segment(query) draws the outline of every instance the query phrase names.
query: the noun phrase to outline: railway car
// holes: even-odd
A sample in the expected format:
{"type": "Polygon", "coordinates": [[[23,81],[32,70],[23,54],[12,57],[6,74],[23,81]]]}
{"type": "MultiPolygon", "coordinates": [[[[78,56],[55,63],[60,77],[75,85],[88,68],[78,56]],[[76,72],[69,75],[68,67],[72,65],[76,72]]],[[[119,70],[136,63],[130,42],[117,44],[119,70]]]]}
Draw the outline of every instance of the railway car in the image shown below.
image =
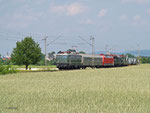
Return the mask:
{"type": "Polygon", "coordinates": [[[133,57],[134,61],[133,65],[137,65],[139,62],[137,58],[134,58],[133,57]]]}
{"type": "Polygon", "coordinates": [[[114,58],[114,66],[127,66],[128,64],[128,58],[126,56],[122,55],[112,55],[114,58]]]}
{"type": "Polygon", "coordinates": [[[125,55],[120,55],[120,56],[122,60],[122,66],[127,66],[128,64],[128,57],[125,55]]]}
{"type": "Polygon", "coordinates": [[[102,66],[105,67],[113,67],[114,65],[114,60],[113,56],[109,55],[100,54],[100,55],[102,58],[102,66]]]}
{"type": "Polygon", "coordinates": [[[138,63],[138,62],[137,58],[128,58],[128,65],[137,65],[138,63]]]}
{"type": "Polygon", "coordinates": [[[93,55],[85,54],[81,54],[82,58],[82,64],[83,68],[90,67],[94,68],[98,68],[102,67],[102,61],[103,63],[102,59],[103,60],[101,56],[99,55],[93,55]]]}

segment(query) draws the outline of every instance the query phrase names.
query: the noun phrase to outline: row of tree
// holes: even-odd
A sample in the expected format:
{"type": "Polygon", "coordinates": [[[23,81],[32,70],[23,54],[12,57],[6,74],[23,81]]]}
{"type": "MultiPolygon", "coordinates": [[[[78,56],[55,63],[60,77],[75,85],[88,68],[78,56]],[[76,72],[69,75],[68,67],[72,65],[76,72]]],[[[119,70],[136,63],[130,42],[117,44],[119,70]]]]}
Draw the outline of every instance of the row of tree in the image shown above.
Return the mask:
{"type": "Polygon", "coordinates": [[[141,59],[141,63],[145,63],[143,64],[147,63],[150,63],[150,57],[141,57],[140,61],[141,59]]]}
{"type": "Polygon", "coordinates": [[[10,60],[8,59],[2,60],[4,59],[0,58],[0,65],[11,65],[12,64],[10,60]]]}

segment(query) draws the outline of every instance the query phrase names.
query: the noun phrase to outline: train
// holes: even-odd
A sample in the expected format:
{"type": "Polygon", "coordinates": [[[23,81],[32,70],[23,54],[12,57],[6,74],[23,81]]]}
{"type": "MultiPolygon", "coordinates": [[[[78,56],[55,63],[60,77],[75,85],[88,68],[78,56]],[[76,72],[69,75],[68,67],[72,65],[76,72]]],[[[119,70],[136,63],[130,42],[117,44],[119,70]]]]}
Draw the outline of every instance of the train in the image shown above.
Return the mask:
{"type": "Polygon", "coordinates": [[[59,70],[63,70],[80,69],[84,69],[90,67],[90,68],[94,68],[111,67],[116,67],[132,65],[137,65],[138,63],[138,59],[136,58],[128,58],[128,56],[124,55],[105,54],[98,54],[96,55],[92,54],[94,55],[88,54],[81,54],[75,51],[67,51],[65,52],[59,52],[56,56],[56,65],[59,70]]]}

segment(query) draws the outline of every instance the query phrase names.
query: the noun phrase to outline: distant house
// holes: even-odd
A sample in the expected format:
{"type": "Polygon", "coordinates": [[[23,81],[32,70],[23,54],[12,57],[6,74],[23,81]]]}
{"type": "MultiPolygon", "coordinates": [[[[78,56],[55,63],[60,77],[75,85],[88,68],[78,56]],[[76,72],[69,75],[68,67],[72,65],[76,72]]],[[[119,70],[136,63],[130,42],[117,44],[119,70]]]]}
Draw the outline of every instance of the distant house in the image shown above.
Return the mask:
{"type": "Polygon", "coordinates": [[[50,61],[56,59],[56,55],[55,52],[50,52],[52,53],[48,53],[48,55],[47,60],[50,61]]]}
{"type": "Polygon", "coordinates": [[[10,60],[11,60],[11,57],[9,56],[3,56],[2,59],[3,61],[10,60]]]}

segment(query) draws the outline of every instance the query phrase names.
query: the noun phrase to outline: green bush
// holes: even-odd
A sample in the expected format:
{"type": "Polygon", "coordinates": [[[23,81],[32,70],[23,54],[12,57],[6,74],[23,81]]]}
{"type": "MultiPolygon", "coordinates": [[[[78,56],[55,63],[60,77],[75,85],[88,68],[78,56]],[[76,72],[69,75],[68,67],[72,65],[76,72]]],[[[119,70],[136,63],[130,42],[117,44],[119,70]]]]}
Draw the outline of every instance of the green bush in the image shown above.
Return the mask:
{"type": "Polygon", "coordinates": [[[143,64],[150,63],[150,57],[141,57],[141,61],[143,64]]]}
{"type": "Polygon", "coordinates": [[[0,65],[0,75],[3,75],[11,73],[16,73],[18,71],[16,70],[10,65],[6,66],[0,65]]]}

